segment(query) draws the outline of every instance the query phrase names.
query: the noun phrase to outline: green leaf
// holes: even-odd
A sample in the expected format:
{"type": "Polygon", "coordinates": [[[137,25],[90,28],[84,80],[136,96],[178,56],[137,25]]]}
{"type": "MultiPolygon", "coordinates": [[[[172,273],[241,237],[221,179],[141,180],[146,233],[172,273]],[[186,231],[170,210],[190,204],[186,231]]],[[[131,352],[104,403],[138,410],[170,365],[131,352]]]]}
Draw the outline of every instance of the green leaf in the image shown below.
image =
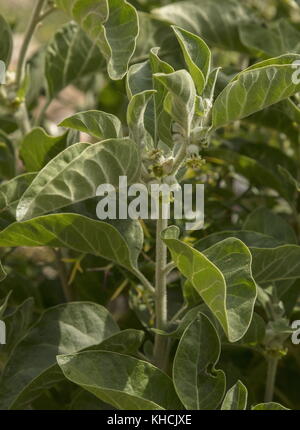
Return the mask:
{"type": "Polygon", "coordinates": [[[211,234],[200,240],[196,242],[195,246],[199,251],[203,251],[213,245],[228,238],[234,237],[242,241],[245,245],[249,247],[266,248],[272,248],[277,246],[283,244],[274,238],[258,232],[241,230],[229,230],[211,234]]]}
{"type": "Polygon", "coordinates": [[[273,282],[294,280],[300,277],[300,265],[299,261],[300,255],[300,246],[291,244],[285,244],[270,236],[250,231],[226,231],[217,233],[210,235],[196,243],[195,247],[202,252],[215,244],[222,243],[227,237],[236,237],[243,241],[249,248],[252,256],[252,271],[253,277],[258,284],[270,284],[273,282]]]}
{"type": "Polygon", "coordinates": [[[79,302],[60,305],[46,310],[39,321],[18,344],[5,368],[2,376],[0,392],[0,409],[19,408],[39,395],[35,381],[38,377],[48,387],[57,380],[59,374],[56,364],[56,358],[57,354],[73,353],[90,346],[96,345],[106,338],[120,330],[106,309],[94,303],[79,302]],[[47,371],[48,377],[44,378],[47,371]]]}
{"type": "Polygon", "coordinates": [[[122,79],[127,71],[128,64],[135,50],[137,36],[139,31],[138,16],[134,7],[125,0],[91,0],[88,2],[82,2],[82,0],[72,0],[67,2],[64,0],[56,0],[57,6],[66,11],[86,32],[92,41],[98,46],[108,62],[108,72],[111,79],[122,79]]]}
{"type": "Polygon", "coordinates": [[[4,62],[6,65],[6,69],[7,69],[11,58],[13,43],[12,33],[10,27],[2,15],[0,15],[0,38],[1,42],[0,49],[0,60],[4,62]]]}
{"type": "Polygon", "coordinates": [[[27,221],[14,223],[10,225],[4,230],[0,232],[0,247],[34,246],[66,247],[77,251],[81,253],[88,253],[106,258],[115,262],[130,270],[134,270],[137,264],[137,259],[141,249],[140,239],[136,244],[139,233],[136,228],[132,228],[132,223],[122,224],[123,228],[122,234],[113,226],[106,222],[98,221],[76,214],[53,214],[32,219],[27,221]]]}
{"type": "Polygon", "coordinates": [[[275,402],[272,402],[268,403],[261,403],[256,405],[251,408],[251,410],[288,410],[290,409],[286,408],[280,404],[275,402]]]}
{"type": "Polygon", "coordinates": [[[126,138],[122,139],[109,139],[92,145],[81,143],[70,146],[49,162],[38,174],[26,191],[20,201],[17,210],[17,219],[22,220],[31,218],[95,196],[97,188],[102,184],[110,184],[118,188],[120,176],[127,176],[128,184],[138,181],[140,173],[140,156],[138,147],[132,140],[126,138]]]}
{"type": "Polygon", "coordinates": [[[232,387],[227,392],[222,404],[221,409],[224,410],[245,410],[247,406],[247,400],[248,394],[247,389],[241,381],[237,381],[237,383],[232,387]]]}
{"type": "Polygon", "coordinates": [[[162,20],[155,17],[151,12],[149,13],[143,12],[139,10],[138,12],[139,20],[139,35],[137,40],[137,44],[133,59],[133,63],[138,63],[142,59],[148,56],[151,48],[159,46],[166,55],[167,61],[172,60],[176,62],[176,58],[178,53],[178,48],[174,34],[169,24],[162,20]]]}
{"type": "Polygon", "coordinates": [[[155,116],[155,140],[157,145],[159,139],[165,144],[172,148],[173,144],[172,131],[172,119],[170,115],[165,111],[164,106],[164,101],[167,95],[168,90],[163,83],[156,79],[152,79],[152,74],[159,73],[163,73],[167,74],[175,72],[174,71],[173,67],[166,62],[160,59],[159,54],[161,48],[151,48],[149,56],[152,71],[151,78],[153,81],[152,85],[156,91],[154,98],[154,111],[153,115],[155,116]]]}
{"type": "Polygon", "coordinates": [[[210,149],[207,153],[207,160],[221,164],[232,164],[236,172],[245,177],[250,181],[252,185],[262,188],[271,188],[276,191],[289,202],[295,200],[294,187],[287,182],[279,170],[279,166],[285,167],[293,174],[297,169],[293,159],[292,159],[279,149],[266,144],[243,142],[233,142],[219,147],[210,149]]]}
{"type": "Polygon", "coordinates": [[[103,402],[98,399],[93,395],[87,391],[80,389],[76,394],[72,400],[72,402],[70,406],[70,410],[103,410],[107,411],[116,409],[106,403],[103,402]]]}
{"type": "MultiPolygon", "coordinates": [[[[134,95],[148,91],[153,90],[152,73],[150,61],[146,61],[141,63],[135,64],[130,67],[126,76],[126,90],[129,101],[134,95]]],[[[148,104],[145,112],[144,121],[146,129],[155,141],[155,124],[154,101],[150,100],[148,104]]]]}
{"type": "Polygon", "coordinates": [[[163,84],[168,91],[169,91],[164,101],[164,108],[174,121],[180,125],[188,137],[191,130],[191,125],[195,111],[195,104],[196,92],[194,83],[189,73],[185,70],[180,70],[172,73],[164,74],[166,73],[156,73],[154,76],[159,82],[163,84]]]}
{"type": "Polygon", "coordinates": [[[7,210],[11,210],[15,216],[16,207],[21,197],[24,193],[35,177],[37,173],[28,173],[17,176],[9,181],[5,182],[0,185],[0,213],[7,210]]]}
{"type": "Polygon", "coordinates": [[[8,302],[12,292],[11,290],[5,297],[2,301],[1,299],[0,310],[0,317],[1,319],[4,315],[6,311],[8,306],[8,302]]]}
{"type": "Polygon", "coordinates": [[[250,22],[240,26],[239,32],[242,43],[257,54],[257,55],[264,54],[272,57],[284,54],[290,52],[300,53],[300,32],[286,19],[281,19],[275,22],[259,24],[250,22]]]}
{"type": "Polygon", "coordinates": [[[251,255],[249,249],[238,239],[230,238],[218,243],[207,249],[202,253],[177,239],[171,239],[164,238],[164,241],[167,245],[171,253],[173,260],[180,271],[192,284],[217,319],[220,323],[229,340],[235,342],[244,336],[250,325],[253,313],[253,309],[256,298],[256,286],[251,274],[251,255]]]}
{"type": "Polygon", "coordinates": [[[1,346],[0,354],[2,357],[5,356],[5,360],[9,356],[17,344],[23,337],[27,333],[29,328],[33,321],[34,304],[34,300],[30,297],[17,307],[14,312],[11,313],[4,318],[3,319],[6,325],[6,344],[1,346]]]}
{"type": "Polygon", "coordinates": [[[97,351],[89,351],[76,354],[62,355],[57,357],[58,363],[67,379],[80,386],[86,390],[92,393],[101,400],[112,405],[118,409],[125,410],[157,410],[162,409],[175,410],[180,408],[180,403],[175,392],[172,381],[169,377],[160,370],[149,363],[135,358],[113,352],[97,351]]]}
{"type": "Polygon", "coordinates": [[[121,354],[130,355],[136,355],[141,346],[143,342],[145,336],[145,332],[140,330],[132,329],[125,329],[111,336],[106,339],[99,345],[91,349],[96,350],[117,352],[121,354]]]}
{"type": "Polygon", "coordinates": [[[254,345],[255,346],[261,345],[264,341],[266,333],[266,324],[263,318],[258,314],[254,312],[252,320],[250,325],[249,328],[244,336],[238,342],[238,344],[242,345],[244,347],[248,347],[252,349],[254,345]]]}
{"type": "Polygon", "coordinates": [[[49,44],[46,52],[45,67],[45,71],[48,87],[49,96],[53,98],[64,88],[78,79],[90,74],[98,72],[103,68],[105,62],[97,45],[90,40],[75,22],[69,22],[56,32],[49,44]]]}
{"type": "Polygon", "coordinates": [[[291,226],[282,218],[266,208],[262,207],[255,210],[249,214],[245,221],[243,225],[243,229],[248,230],[256,231],[266,235],[271,236],[278,240],[279,242],[293,244],[297,244],[297,238],[295,233],[291,226]]]}
{"type": "Polygon", "coordinates": [[[214,128],[219,128],[233,121],[244,118],[254,113],[283,100],[295,94],[300,91],[300,84],[294,83],[293,75],[296,71],[292,66],[293,62],[300,59],[300,55],[292,54],[287,55],[258,63],[239,74],[229,83],[219,95],[216,100],[213,107],[213,124],[214,128]]]}
{"type": "MultiPolygon", "coordinates": [[[[216,244],[221,244],[227,237],[236,237],[243,241],[249,248],[252,256],[252,271],[253,277],[257,283],[266,286],[274,282],[285,281],[291,281],[300,277],[300,246],[294,245],[284,244],[273,237],[250,231],[229,231],[221,232],[210,235],[196,243],[195,247],[203,252],[209,247],[212,247],[216,244]]],[[[285,286],[281,286],[280,290],[285,286]]],[[[290,286],[288,284],[286,288],[290,286]]]]}
{"type": "Polygon", "coordinates": [[[300,246],[294,245],[283,245],[278,247],[265,249],[263,248],[251,248],[251,252],[253,259],[252,269],[254,278],[258,284],[269,284],[276,281],[282,281],[295,279],[300,277],[300,246]]]}
{"type": "Polygon", "coordinates": [[[239,26],[247,22],[251,19],[251,12],[239,2],[234,0],[226,0],[226,8],[221,0],[201,0],[201,4],[197,1],[180,1],[152,11],[154,15],[202,37],[209,45],[213,45],[222,49],[233,50],[244,52],[247,50],[242,43],[239,36],[239,26]]]}
{"type": "Polygon", "coordinates": [[[201,95],[203,91],[210,71],[211,59],[211,54],[210,50],[204,41],[199,37],[194,34],[180,28],[180,27],[172,26],[183,53],[186,64],[195,84],[198,94],[201,95]]]}
{"type": "Polygon", "coordinates": [[[300,120],[300,110],[298,106],[290,99],[286,99],[261,111],[257,112],[246,119],[246,121],[259,126],[267,128],[267,129],[276,130],[277,132],[286,134],[288,138],[292,141],[296,141],[298,137],[299,129],[298,131],[300,120]]]}
{"type": "Polygon", "coordinates": [[[130,67],[126,76],[126,89],[129,100],[136,94],[153,89],[152,80],[152,73],[150,63],[149,61],[145,61],[137,64],[134,64],[130,67]]]}
{"type": "Polygon", "coordinates": [[[94,110],[88,110],[90,111],[81,112],[67,118],[62,121],[58,126],[69,128],[83,132],[89,134],[94,137],[100,139],[121,138],[123,134],[122,131],[122,125],[119,119],[115,115],[100,111],[94,110]]]}
{"type": "Polygon", "coordinates": [[[214,99],[215,90],[217,81],[221,67],[219,67],[214,69],[213,69],[209,74],[207,78],[207,82],[204,90],[203,97],[209,99],[212,103],[214,99]]]}
{"type": "Polygon", "coordinates": [[[285,177],[286,181],[293,187],[295,194],[295,195],[300,192],[300,182],[285,168],[281,166],[279,166],[278,169],[282,176],[285,177]]]}
{"type": "Polygon", "coordinates": [[[185,330],[179,343],[174,360],[173,371],[173,375],[175,388],[179,397],[186,409],[197,410],[212,409],[216,409],[223,397],[226,385],[226,378],[223,370],[216,370],[215,366],[219,359],[221,348],[219,339],[216,330],[208,318],[203,314],[199,313],[192,323],[185,330]]]}
{"type": "Polygon", "coordinates": [[[67,144],[67,135],[66,133],[60,136],[54,137],[49,135],[41,128],[35,128],[27,134],[21,144],[20,151],[20,155],[28,172],[35,172],[41,170],[49,161],[66,148],[67,144]]]}
{"type": "Polygon", "coordinates": [[[130,133],[130,137],[138,144],[139,148],[151,148],[152,144],[152,140],[150,135],[147,131],[144,124],[145,113],[149,102],[150,102],[155,91],[151,90],[147,90],[140,93],[133,95],[129,103],[127,111],[127,122],[129,129],[130,133]]]}

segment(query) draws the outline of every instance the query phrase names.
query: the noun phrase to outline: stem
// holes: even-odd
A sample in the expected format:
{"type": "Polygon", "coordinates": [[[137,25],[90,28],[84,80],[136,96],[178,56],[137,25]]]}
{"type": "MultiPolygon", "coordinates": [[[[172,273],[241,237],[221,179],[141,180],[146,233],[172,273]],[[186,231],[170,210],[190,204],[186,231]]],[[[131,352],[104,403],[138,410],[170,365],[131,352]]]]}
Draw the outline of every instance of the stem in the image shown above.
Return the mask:
{"type": "Polygon", "coordinates": [[[267,359],[268,366],[267,377],[265,395],[264,401],[267,402],[272,402],[274,393],[275,385],[277,370],[279,359],[280,358],[276,357],[269,356],[267,359]]]}
{"type": "Polygon", "coordinates": [[[152,294],[156,293],[155,292],[155,290],[151,284],[148,280],[144,275],[142,275],[144,274],[137,269],[132,272],[135,274],[135,275],[141,282],[146,289],[152,294]]]}
{"type": "Polygon", "coordinates": [[[42,14],[39,17],[37,21],[38,23],[44,20],[44,19],[58,9],[57,8],[56,6],[55,6],[53,6],[51,7],[42,14]]]}
{"type": "Polygon", "coordinates": [[[16,86],[18,91],[22,80],[25,61],[26,59],[26,55],[30,42],[35,31],[36,27],[40,20],[40,14],[44,5],[45,0],[37,0],[37,2],[32,15],[25,34],[18,61],[16,75],[16,86]]]}
{"type": "Polygon", "coordinates": [[[188,306],[187,305],[183,305],[178,311],[172,318],[170,321],[170,322],[174,322],[179,319],[179,318],[188,308],[188,306]]]}
{"type": "Polygon", "coordinates": [[[175,158],[172,170],[171,175],[176,175],[180,168],[181,168],[182,164],[185,160],[187,155],[187,150],[190,143],[190,139],[189,134],[191,133],[187,133],[186,137],[185,135],[185,140],[184,144],[182,144],[175,157],[175,158]]]}
{"type": "Polygon", "coordinates": [[[176,264],[173,262],[171,262],[167,264],[164,269],[164,273],[167,275],[176,268],[176,264]]]}
{"type": "Polygon", "coordinates": [[[186,157],[188,142],[187,144],[183,144],[178,151],[175,158],[171,175],[175,173],[177,173],[186,157]]]}
{"type": "MultiPolygon", "coordinates": [[[[161,217],[157,220],[156,237],[156,266],[155,299],[156,321],[156,328],[160,330],[165,330],[167,326],[167,298],[166,277],[165,268],[167,261],[167,248],[161,238],[161,233],[168,225],[168,220],[161,217]]],[[[157,334],[155,335],[154,354],[154,361],[157,366],[162,369],[166,369],[168,359],[167,355],[168,343],[168,338],[157,334]]]]}
{"type": "Polygon", "coordinates": [[[16,116],[21,130],[23,136],[30,132],[31,128],[31,124],[28,115],[28,113],[25,101],[23,101],[20,105],[17,112],[16,116]]]}
{"type": "Polygon", "coordinates": [[[74,301],[75,299],[73,290],[71,286],[68,282],[68,277],[65,265],[62,259],[61,251],[56,249],[53,249],[54,254],[55,256],[56,264],[61,285],[66,301],[69,302],[74,301]]]}

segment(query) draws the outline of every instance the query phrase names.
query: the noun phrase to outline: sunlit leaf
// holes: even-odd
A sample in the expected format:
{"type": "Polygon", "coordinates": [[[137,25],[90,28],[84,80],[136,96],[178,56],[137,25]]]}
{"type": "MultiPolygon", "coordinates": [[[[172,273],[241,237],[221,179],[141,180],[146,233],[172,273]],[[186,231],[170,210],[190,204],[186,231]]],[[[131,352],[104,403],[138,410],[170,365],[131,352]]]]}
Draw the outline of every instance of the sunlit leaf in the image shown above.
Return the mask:
{"type": "Polygon", "coordinates": [[[67,378],[93,394],[101,400],[114,406],[118,409],[127,410],[151,410],[168,409],[172,410],[180,408],[180,403],[175,392],[172,381],[169,377],[160,370],[149,363],[126,355],[111,352],[99,351],[91,351],[76,354],[62,355],[57,357],[58,363],[67,378]]]}

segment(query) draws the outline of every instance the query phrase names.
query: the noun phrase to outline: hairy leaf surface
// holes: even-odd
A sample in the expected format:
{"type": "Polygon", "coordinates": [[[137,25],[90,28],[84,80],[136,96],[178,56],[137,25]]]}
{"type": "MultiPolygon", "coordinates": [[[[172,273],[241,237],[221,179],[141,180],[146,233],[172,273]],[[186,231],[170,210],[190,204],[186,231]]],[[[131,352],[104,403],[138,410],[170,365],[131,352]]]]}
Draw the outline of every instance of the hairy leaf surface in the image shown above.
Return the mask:
{"type": "Polygon", "coordinates": [[[180,409],[180,403],[175,392],[172,381],[169,377],[160,370],[149,363],[129,356],[112,352],[98,351],[90,351],[76,354],[62,355],[57,357],[58,363],[67,378],[93,394],[101,400],[114,406],[118,409],[129,410],[147,410],[176,409],[180,409]]]}

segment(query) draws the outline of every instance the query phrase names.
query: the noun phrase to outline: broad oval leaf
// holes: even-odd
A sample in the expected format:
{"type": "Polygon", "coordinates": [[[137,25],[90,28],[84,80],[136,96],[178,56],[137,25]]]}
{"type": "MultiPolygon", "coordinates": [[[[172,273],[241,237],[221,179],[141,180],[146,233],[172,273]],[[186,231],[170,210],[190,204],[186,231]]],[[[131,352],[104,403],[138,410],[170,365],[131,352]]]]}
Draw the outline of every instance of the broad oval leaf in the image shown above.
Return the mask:
{"type": "Polygon", "coordinates": [[[296,141],[298,137],[299,132],[300,116],[300,110],[298,106],[290,99],[286,99],[261,111],[257,112],[246,119],[250,123],[264,127],[268,129],[275,130],[280,133],[286,134],[291,141],[296,141]]]}
{"type": "Polygon", "coordinates": [[[168,114],[172,117],[173,120],[181,126],[186,136],[190,135],[192,121],[194,116],[195,110],[196,89],[192,78],[186,70],[180,70],[168,74],[162,73],[158,73],[154,74],[154,78],[158,80],[162,84],[163,84],[168,91],[168,93],[164,101],[164,108],[168,114]]]}
{"type": "Polygon", "coordinates": [[[125,410],[160,410],[162,409],[173,410],[180,408],[180,403],[175,392],[172,381],[169,377],[160,370],[149,363],[129,356],[112,352],[98,351],[89,351],[76,354],[62,355],[57,357],[58,363],[66,377],[74,383],[79,385],[83,388],[92,393],[101,400],[112,405],[118,409],[125,410]]]}
{"type": "MultiPolygon", "coordinates": [[[[18,403],[22,403],[29,401],[37,395],[35,390],[30,387],[34,385],[35,379],[40,378],[47,372],[51,370],[52,378],[56,373],[53,368],[56,364],[56,358],[57,354],[73,353],[88,347],[99,344],[104,339],[119,331],[118,326],[105,308],[95,303],[80,302],[60,305],[46,310],[38,322],[18,344],[6,366],[2,376],[0,392],[0,409],[18,408],[18,403]]],[[[46,385],[50,384],[49,372],[46,385]]]]}
{"type": "Polygon", "coordinates": [[[239,36],[239,25],[251,21],[251,12],[240,2],[233,0],[226,0],[226,7],[223,1],[217,0],[201,0],[201,2],[195,1],[182,1],[176,2],[161,8],[153,9],[153,14],[169,22],[177,25],[187,30],[204,38],[207,43],[224,49],[241,51],[242,52],[247,52],[247,48],[242,43],[239,36]]]}
{"type": "Polygon", "coordinates": [[[268,285],[274,282],[285,281],[291,281],[300,277],[300,246],[291,244],[286,244],[271,236],[251,231],[239,230],[241,231],[226,231],[217,233],[210,235],[196,243],[196,248],[203,252],[209,247],[219,243],[220,245],[227,237],[235,237],[240,239],[249,247],[252,257],[252,273],[253,277],[258,284],[264,285],[268,285]]]}
{"type": "Polygon", "coordinates": [[[199,251],[203,251],[208,248],[217,243],[231,237],[234,237],[242,241],[249,248],[253,247],[262,248],[273,248],[277,246],[282,245],[283,243],[270,236],[260,233],[254,231],[238,230],[229,230],[227,231],[223,231],[211,234],[196,242],[195,246],[199,251]]]}
{"type": "Polygon", "coordinates": [[[66,247],[77,251],[81,253],[88,253],[106,258],[115,262],[130,270],[134,271],[141,248],[140,240],[136,240],[139,234],[135,227],[136,225],[140,228],[139,224],[135,224],[132,229],[132,224],[123,225],[122,235],[115,227],[108,223],[94,220],[77,214],[54,214],[36,218],[22,222],[17,222],[10,225],[4,230],[0,232],[0,247],[35,246],[66,247]]]}
{"type": "MultiPolygon", "coordinates": [[[[131,65],[126,76],[126,90],[129,101],[134,95],[148,91],[153,90],[153,86],[152,72],[149,59],[147,61],[131,65]]],[[[155,142],[155,131],[156,127],[155,123],[154,104],[153,100],[149,102],[144,115],[144,121],[146,129],[155,142]]]]}
{"type": "Polygon", "coordinates": [[[296,279],[300,277],[300,246],[294,245],[283,245],[275,248],[258,248],[252,247],[251,252],[253,259],[252,269],[254,278],[258,284],[269,284],[278,281],[284,281],[296,279]]]}
{"type": "Polygon", "coordinates": [[[125,138],[123,139],[110,139],[94,144],[79,143],[69,147],[48,163],[39,173],[22,197],[17,208],[17,219],[22,220],[31,218],[95,196],[98,186],[102,184],[110,184],[118,188],[120,176],[127,176],[128,184],[138,181],[140,173],[140,155],[138,146],[131,139],[125,138]]]}
{"type": "Polygon", "coordinates": [[[289,97],[300,91],[300,83],[297,83],[294,78],[295,70],[293,66],[294,61],[300,60],[300,55],[293,55],[291,54],[258,63],[242,72],[227,85],[217,98],[214,104],[212,112],[213,118],[213,127],[218,128],[227,124],[232,121],[239,120],[289,97]]]}
{"type": "Polygon", "coordinates": [[[257,54],[263,54],[272,57],[291,52],[300,53],[300,32],[286,19],[281,19],[277,21],[269,23],[262,23],[250,22],[240,26],[239,29],[239,34],[244,45],[257,54]]]}
{"type": "Polygon", "coordinates": [[[226,395],[222,403],[221,409],[224,410],[245,410],[247,406],[247,403],[248,393],[247,389],[241,381],[237,381],[237,383],[227,391],[226,395]]]}
{"type": "Polygon", "coordinates": [[[145,336],[145,332],[140,330],[132,329],[126,329],[114,334],[106,339],[99,345],[93,348],[88,349],[116,352],[127,355],[135,355],[138,351],[141,346],[145,336]]]}
{"type": "Polygon", "coordinates": [[[281,217],[264,207],[262,207],[255,210],[249,214],[245,221],[243,225],[243,229],[247,230],[254,231],[273,237],[279,241],[279,242],[293,244],[297,244],[297,238],[295,233],[291,226],[281,217]]]}
{"type": "Polygon", "coordinates": [[[63,134],[64,135],[54,137],[47,134],[43,129],[38,127],[39,128],[35,128],[26,135],[21,144],[20,149],[20,155],[28,172],[36,172],[40,170],[53,158],[67,147],[67,133],[63,134]]]}
{"type": "Polygon", "coordinates": [[[100,111],[94,110],[90,110],[88,111],[80,112],[65,119],[59,124],[59,126],[76,130],[87,133],[94,137],[98,139],[121,138],[123,134],[122,131],[122,125],[119,119],[115,115],[100,111]]]}
{"type": "Polygon", "coordinates": [[[240,240],[233,238],[226,239],[207,249],[202,253],[177,239],[168,238],[164,238],[164,241],[167,245],[171,253],[173,260],[180,271],[191,283],[220,323],[229,340],[235,342],[242,338],[250,326],[257,294],[256,289],[256,285],[252,277],[251,268],[252,259],[249,249],[240,240]]]}
{"type": "Polygon", "coordinates": [[[226,378],[223,370],[216,370],[215,367],[219,359],[221,348],[220,341],[214,327],[208,318],[204,314],[200,313],[185,330],[179,343],[174,360],[173,371],[173,375],[175,388],[180,399],[186,408],[194,410],[212,409],[216,409],[223,397],[226,386],[226,378]]]}
{"type": "Polygon", "coordinates": [[[156,92],[153,90],[147,90],[140,93],[133,95],[129,103],[127,111],[127,122],[130,132],[130,136],[137,144],[141,148],[151,148],[152,144],[152,140],[150,135],[147,131],[144,124],[145,113],[148,105],[151,100],[153,95],[156,92]]]}
{"type": "MultiPolygon", "coordinates": [[[[157,145],[159,139],[165,144],[172,148],[173,144],[172,129],[172,118],[169,113],[166,112],[164,108],[164,101],[168,92],[168,90],[163,83],[156,79],[152,79],[153,83],[152,84],[156,92],[154,99],[154,113],[153,113],[155,125],[155,141],[157,145]]],[[[156,47],[150,50],[149,58],[152,72],[150,77],[152,78],[152,74],[159,73],[163,73],[168,74],[174,72],[174,68],[169,64],[161,59],[159,55],[161,49],[156,47]]]]}
{"type": "Polygon", "coordinates": [[[105,63],[98,46],[89,39],[83,30],[74,22],[69,22],[56,32],[49,44],[46,52],[45,65],[45,71],[48,87],[48,93],[51,98],[55,97],[60,91],[77,79],[89,74],[101,71],[105,63]]]}
{"type": "Polygon", "coordinates": [[[178,41],[181,47],[185,60],[186,64],[195,84],[198,94],[201,95],[204,89],[210,71],[211,59],[211,54],[210,50],[206,44],[201,38],[196,35],[185,30],[179,27],[173,26],[174,31],[178,41]]]}
{"type": "Polygon", "coordinates": [[[122,79],[127,71],[128,64],[134,52],[139,29],[138,16],[136,10],[131,4],[124,0],[93,0],[86,2],[79,0],[73,0],[69,1],[61,0],[56,1],[57,6],[66,11],[71,17],[77,21],[90,38],[101,50],[102,54],[106,57],[108,64],[108,73],[112,79],[122,79]]]}

